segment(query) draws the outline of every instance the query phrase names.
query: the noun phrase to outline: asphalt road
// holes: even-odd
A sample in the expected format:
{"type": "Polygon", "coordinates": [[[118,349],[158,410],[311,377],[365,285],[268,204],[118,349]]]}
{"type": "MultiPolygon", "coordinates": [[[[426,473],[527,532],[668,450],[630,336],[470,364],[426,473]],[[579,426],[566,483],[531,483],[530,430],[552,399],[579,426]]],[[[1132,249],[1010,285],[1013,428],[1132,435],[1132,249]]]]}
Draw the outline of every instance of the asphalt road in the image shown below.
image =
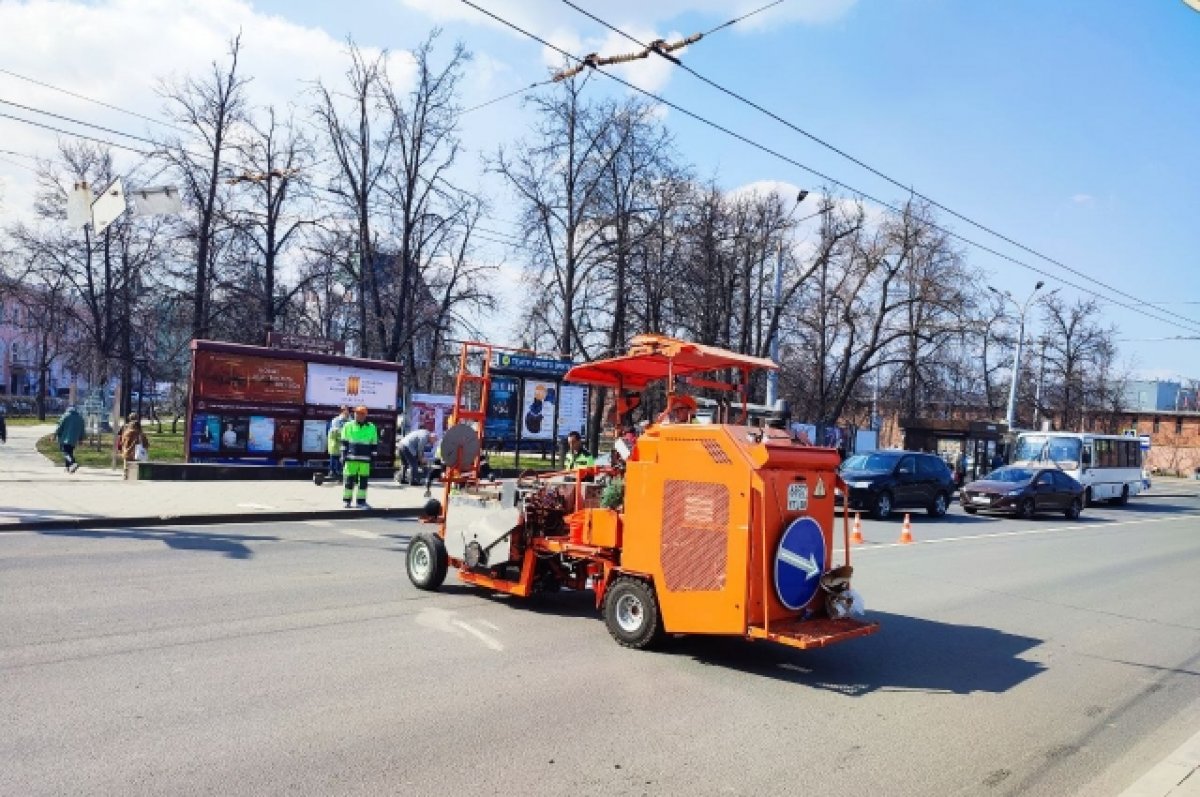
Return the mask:
{"type": "Polygon", "coordinates": [[[1140,499],[1125,508],[1092,508],[1076,523],[1055,516],[1028,522],[954,514],[941,521],[913,516],[914,545],[896,545],[901,522],[864,523],[867,546],[853,548],[856,580],[882,633],[825,650],[805,652],[731,639],[677,638],[655,653],[627,651],[612,642],[585,595],[565,595],[519,603],[455,585],[436,595],[414,591],[403,574],[403,548],[416,523],[373,520],[115,531],[0,534],[0,791],[6,794],[804,794],[879,795],[1116,794],[1200,728],[1200,496],[1182,493],[1140,499]]]}

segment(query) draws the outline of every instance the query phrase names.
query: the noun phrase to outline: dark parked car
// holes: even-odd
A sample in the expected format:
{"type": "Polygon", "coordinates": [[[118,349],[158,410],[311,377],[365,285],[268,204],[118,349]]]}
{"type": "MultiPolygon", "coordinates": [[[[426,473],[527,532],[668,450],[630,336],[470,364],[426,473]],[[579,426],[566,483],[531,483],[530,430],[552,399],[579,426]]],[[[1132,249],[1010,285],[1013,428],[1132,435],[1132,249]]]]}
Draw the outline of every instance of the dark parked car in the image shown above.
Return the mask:
{"type": "Polygon", "coordinates": [[[970,514],[982,511],[1010,512],[1024,518],[1031,518],[1038,512],[1061,512],[1071,519],[1078,518],[1084,505],[1084,487],[1071,477],[1055,468],[1042,469],[1008,466],[992,471],[986,478],[969,483],[960,491],[963,510],[970,514]]]}
{"type": "Polygon", "coordinates": [[[954,476],[941,458],[931,454],[903,451],[877,451],[851,456],[841,464],[841,474],[849,493],[847,499],[851,508],[869,511],[877,518],[884,519],[890,516],[895,508],[924,508],[935,517],[945,515],[955,488],[954,476]]]}

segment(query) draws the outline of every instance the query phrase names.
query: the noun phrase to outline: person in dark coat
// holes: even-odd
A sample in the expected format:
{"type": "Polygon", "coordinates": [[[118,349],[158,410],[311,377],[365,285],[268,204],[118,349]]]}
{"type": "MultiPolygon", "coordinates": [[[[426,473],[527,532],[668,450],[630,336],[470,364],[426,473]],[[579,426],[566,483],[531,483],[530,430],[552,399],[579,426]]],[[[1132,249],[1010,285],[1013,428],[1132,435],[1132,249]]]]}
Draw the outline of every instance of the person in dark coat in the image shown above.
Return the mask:
{"type": "Polygon", "coordinates": [[[70,406],[60,419],[55,434],[64,458],[64,467],[68,472],[73,473],[79,468],[74,456],[74,450],[85,434],[85,421],[75,406],[70,406]]]}

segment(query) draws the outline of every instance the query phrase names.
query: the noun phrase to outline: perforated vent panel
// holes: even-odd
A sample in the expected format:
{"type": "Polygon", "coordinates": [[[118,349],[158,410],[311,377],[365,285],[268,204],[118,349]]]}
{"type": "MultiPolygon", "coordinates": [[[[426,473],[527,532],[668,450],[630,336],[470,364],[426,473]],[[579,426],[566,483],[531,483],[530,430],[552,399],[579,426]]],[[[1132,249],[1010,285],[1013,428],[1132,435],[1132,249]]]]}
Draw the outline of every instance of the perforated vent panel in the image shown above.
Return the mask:
{"type": "Polygon", "coordinates": [[[666,589],[673,592],[694,591],[720,591],[725,585],[727,561],[727,539],[729,523],[729,493],[726,485],[682,480],[667,480],[664,485],[661,549],[660,553],[666,589]]]}
{"type": "Polygon", "coordinates": [[[672,439],[677,442],[699,443],[715,464],[728,464],[732,463],[732,459],[719,443],[715,440],[707,438],[697,438],[680,437],[672,439]]]}

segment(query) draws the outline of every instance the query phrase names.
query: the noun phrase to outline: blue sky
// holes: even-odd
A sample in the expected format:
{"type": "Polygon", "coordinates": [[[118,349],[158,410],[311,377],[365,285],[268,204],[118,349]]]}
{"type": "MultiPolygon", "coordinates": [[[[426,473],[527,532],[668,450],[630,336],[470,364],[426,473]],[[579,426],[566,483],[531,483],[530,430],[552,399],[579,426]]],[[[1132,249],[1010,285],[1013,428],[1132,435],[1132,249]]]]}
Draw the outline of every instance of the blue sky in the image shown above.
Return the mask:
{"type": "MultiPolygon", "coordinates": [[[[935,0],[789,0],[749,24],[724,30],[694,46],[683,56],[696,70],[769,106],[783,116],[938,201],[1141,300],[1157,302],[1195,322],[1188,330],[1106,304],[1105,313],[1128,340],[1200,334],[1200,257],[1196,253],[1200,188],[1200,16],[1178,0],[1072,0],[1068,2],[935,0]]],[[[400,51],[416,44],[434,23],[478,56],[466,86],[468,106],[544,77],[547,60],[540,45],[500,28],[454,0],[372,0],[350,3],[258,1],[241,18],[253,48],[255,20],[269,17],[327,37],[323,51],[350,33],[360,44],[400,51]]],[[[670,100],[700,112],[818,169],[891,202],[902,199],[902,191],[683,74],[661,67],[643,78],[670,100]]],[[[665,118],[685,159],[729,188],[766,179],[817,188],[820,180],[670,111],[665,118]]],[[[717,0],[642,2],[581,3],[617,25],[645,33],[689,33],[710,27],[760,3],[717,0]]],[[[611,48],[609,33],[555,0],[478,0],[481,4],[560,42],[586,49],[611,48]]],[[[1122,342],[1122,356],[1144,374],[1200,378],[1200,341],[1122,342]]],[[[515,98],[466,118],[463,128],[467,147],[488,152],[521,134],[529,120],[515,98]]],[[[992,284],[1024,297],[1039,276],[968,247],[971,262],[990,271],[992,284]]],[[[1060,269],[956,221],[953,229],[1057,275],[1060,269]]],[[[306,64],[269,62],[280,74],[261,83],[285,87],[306,66],[329,70],[336,60],[327,54],[306,64]]],[[[175,0],[109,0],[86,5],[107,15],[136,14],[140,6],[169,6],[175,0]]],[[[126,86],[122,105],[154,108],[147,86],[126,86]]],[[[83,74],[61,66],[71,55],[55,56],[61,86],[83,74]]],[[[469,154],[457,178],[468,185],[479,171],[469,154]]],[[[22,70],[36,65],[36,50],[23,56],[22,70]]],[[[0,97],[14,97],[12,85],[0,80],[0,97]]],[[[596,91],[612,91],[605,81],[592,81],[596,91]]]]}

